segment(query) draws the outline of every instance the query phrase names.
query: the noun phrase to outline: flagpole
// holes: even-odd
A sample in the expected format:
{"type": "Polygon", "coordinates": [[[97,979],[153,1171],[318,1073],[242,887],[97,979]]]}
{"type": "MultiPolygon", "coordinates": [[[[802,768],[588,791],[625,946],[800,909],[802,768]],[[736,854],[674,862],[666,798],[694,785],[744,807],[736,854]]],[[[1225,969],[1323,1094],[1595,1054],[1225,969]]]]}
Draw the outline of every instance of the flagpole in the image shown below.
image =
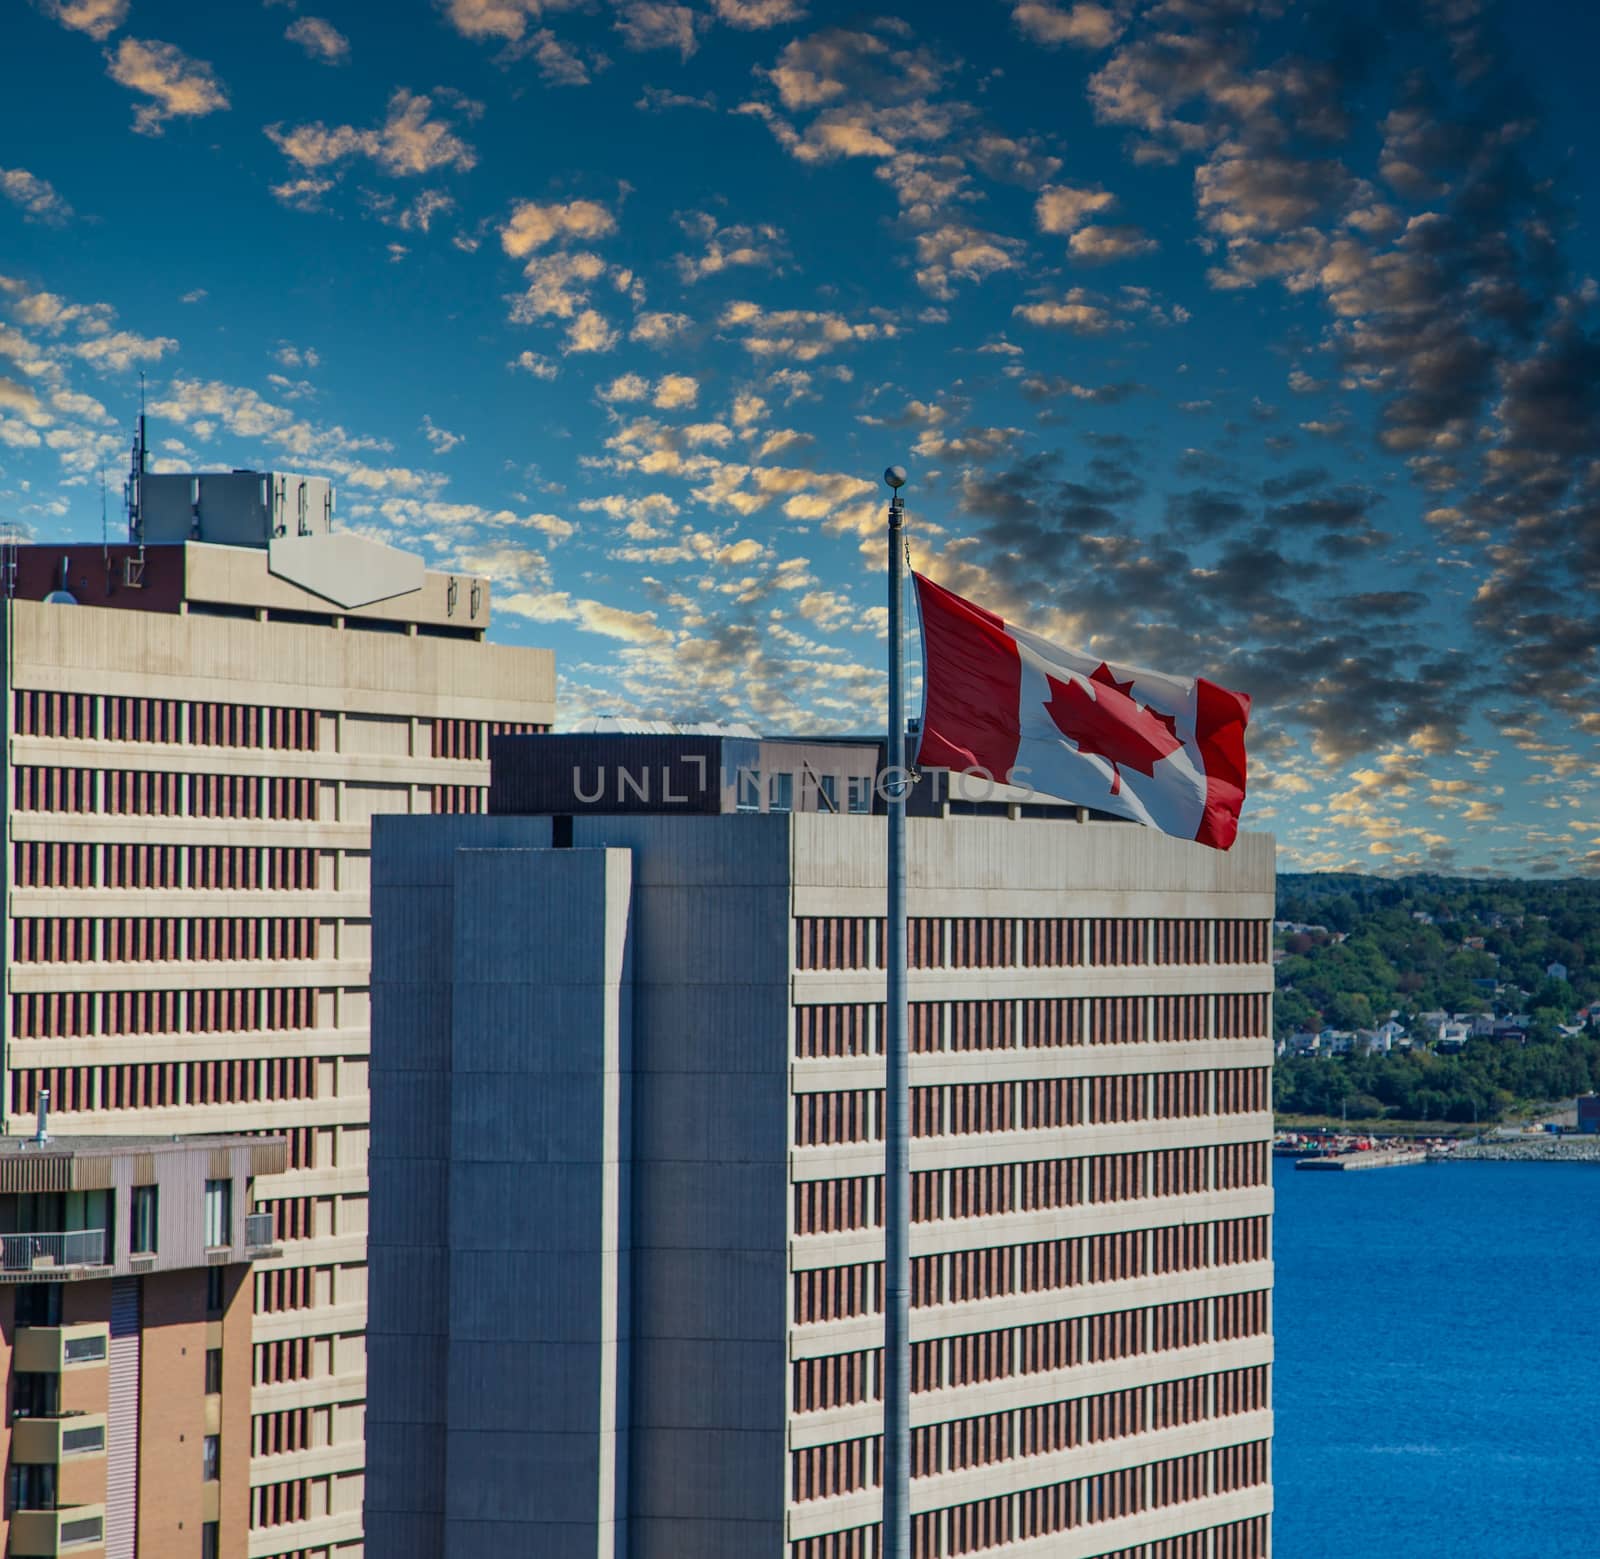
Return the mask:
{"type": "Polygon", "coordinates": [[[907,477],[902,467],[889,467],[884,476],[893,493],[888,512],[888,633],[887,872],[884,1138],[885,1144],[884,1218],[885,1222],[882,1481],[883,1490],[881,1559],[911,1559],[909,1494],[910,1474],[909,1388],[910,1384],[909,1115],[906,973],[907,935],[905,848],[905,808],[910,779],[906,769],[902,606],[903,598],[903,501],[899,492],[907,477]]]}

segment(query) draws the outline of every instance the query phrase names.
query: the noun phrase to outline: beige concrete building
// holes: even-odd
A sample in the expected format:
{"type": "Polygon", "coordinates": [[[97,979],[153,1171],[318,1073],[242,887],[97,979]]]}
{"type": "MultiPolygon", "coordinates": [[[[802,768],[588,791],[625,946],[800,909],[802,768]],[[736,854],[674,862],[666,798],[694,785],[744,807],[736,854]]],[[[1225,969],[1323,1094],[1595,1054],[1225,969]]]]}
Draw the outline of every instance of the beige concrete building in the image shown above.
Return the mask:
{"type": "Polygon", "coordinates": [[[256,1266],[246,1553],[255,1558],[354,1559],[363,1537],[368,1110],[369,832],[375,814],[482,810],[489,732],[545,730],[553,716],[554,664],[549,652],[488,645],[488,581],[424,571],[419,560],[329,528],[333,499],[322,483],[243,472],[203,478],[146,476],[148,522],[130,546],[11,548],[0,562],[5,645],[4,1122],[8,1134],[31,1133],[41,1090],[49,1089],[54,1134],[272,1132],[287,1139],[287,1172],[255,1187],[282,1253],[256,1266]]]}
{"type": "MultiPolygon", "coordinates": [[[[876,1559],[881,1515],[885,828],[859,778],[875,774],[882,748],[696,737],[568,737],[497,743],[490,817],[381,821],[375,830],[374,1165],[370,1531],[388,1559],[512,1552],[571,1559],[876,1559]]],[[[909,822],[913,1531],[917,1559],[1267,1559],[1271,1548],[1271,838],[1245,834],[1227,855],[1057,806],[951,799],[933,774],[918,785],[909,822]]]]}

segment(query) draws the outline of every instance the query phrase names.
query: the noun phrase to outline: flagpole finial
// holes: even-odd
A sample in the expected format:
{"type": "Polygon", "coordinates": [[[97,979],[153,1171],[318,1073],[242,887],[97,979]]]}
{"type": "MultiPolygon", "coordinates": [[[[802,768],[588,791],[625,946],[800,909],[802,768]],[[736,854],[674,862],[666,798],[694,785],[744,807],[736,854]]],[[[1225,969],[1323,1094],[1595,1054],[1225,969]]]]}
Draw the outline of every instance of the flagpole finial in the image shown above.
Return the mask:
{"type": "Polygon", "coordinates": [[[904,467],[896,465],[887,468],[884,473],[884,480],[889,487],[898,491],[907,481],[907,474],[904,467]]]}

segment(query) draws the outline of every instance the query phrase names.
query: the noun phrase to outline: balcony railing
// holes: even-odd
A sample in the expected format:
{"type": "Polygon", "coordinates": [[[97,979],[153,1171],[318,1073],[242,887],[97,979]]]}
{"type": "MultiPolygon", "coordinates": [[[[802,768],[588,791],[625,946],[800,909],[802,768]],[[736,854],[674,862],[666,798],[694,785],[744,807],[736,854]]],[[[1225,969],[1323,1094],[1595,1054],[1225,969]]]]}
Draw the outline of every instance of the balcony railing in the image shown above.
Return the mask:
{"type": "Polygon", "coordinates": [[[21,1233],[0,1235],[0,1268],[8,1273],[74,1267],[107,1265],[106,1250],[106,1232],[101,1229],[48,1233],[21,1233]]]}
{"type": "Polygon", "coordinates": [[[266,1248],[275,1245],[274,1226],[274,1215],[269,1212],[248,1214],[245,1219],[245,1230],[244,1245],[249,1250],[266,1248]]]}

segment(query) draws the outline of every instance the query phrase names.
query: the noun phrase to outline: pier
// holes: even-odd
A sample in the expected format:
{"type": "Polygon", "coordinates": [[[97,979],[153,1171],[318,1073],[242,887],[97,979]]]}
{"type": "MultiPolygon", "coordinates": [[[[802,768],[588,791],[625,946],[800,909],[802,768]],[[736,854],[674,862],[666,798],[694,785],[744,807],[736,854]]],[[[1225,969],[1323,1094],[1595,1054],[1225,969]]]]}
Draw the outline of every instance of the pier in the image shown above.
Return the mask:
{"type": "Polygon", "coordinates": [[[1424,1151],[1412,1149],[1358,1151],[1301,1158],[1295,1162],[1296,1171],[1353,1171],[1419,1165],[1427,1162],[1427,1155],[1424,1151]]]}

